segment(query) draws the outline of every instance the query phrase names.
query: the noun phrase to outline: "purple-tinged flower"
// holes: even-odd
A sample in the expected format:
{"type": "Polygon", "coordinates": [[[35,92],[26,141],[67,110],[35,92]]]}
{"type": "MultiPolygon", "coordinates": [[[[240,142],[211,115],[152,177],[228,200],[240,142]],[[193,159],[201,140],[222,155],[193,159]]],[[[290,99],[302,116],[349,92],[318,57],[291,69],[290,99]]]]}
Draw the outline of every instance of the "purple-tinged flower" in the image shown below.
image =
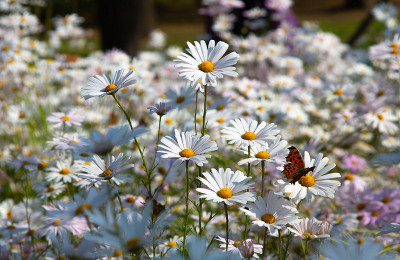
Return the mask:
{"type": "Polygon", "coordinates": [[[346,168],[350,170],[352,174],[353,173],[356,173],[363,170],[366,166],[367,165],[366,160],[354,154],[350,154],[352,155],[345,156],[342,161],[346,168]]]}
{"type": "Polygon", "coordinates": [[[66,113],[60,112],[56,112],[51,115],[47,117],[47,121],[54,123],[54,127],[60,127],[64,124],[68,126],[74,125],[78,125],[79,126],[83,120],[83,117],[76,111],[71,111],[73,112],[66,113]]]}
{"type": "Polygon", "coordinates": [[[160,116],[162,116],[166,114],[170,111],[174,109],[170,106],[166,106],[166,104],[162,102],[158,103],[160,104],[155,104],[155,106],[151,106],[146,108],[150,110],[149,114],[150,113],[151,114],[155,113],[160,116]]]}

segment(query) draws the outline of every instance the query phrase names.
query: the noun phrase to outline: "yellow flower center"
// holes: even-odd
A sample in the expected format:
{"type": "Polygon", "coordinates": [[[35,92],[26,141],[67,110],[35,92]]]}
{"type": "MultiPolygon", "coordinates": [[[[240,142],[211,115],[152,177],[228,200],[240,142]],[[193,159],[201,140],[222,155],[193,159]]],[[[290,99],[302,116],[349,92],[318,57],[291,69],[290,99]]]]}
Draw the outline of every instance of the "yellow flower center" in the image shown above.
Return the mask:
{"type": "Polygon", "coordinates": [[[362,244],[364,242],[364,238],[362,237],[360,237],[357,242],[359,243],[357,244],[362,244]]]}
{"type": "Polygon", "coordinates": [[[233,244],[233,246],[237,248],[237,246],[241,244],[241,241],[235,241],[233,244]]]}
{"type": "Polygon", "coordinates": [[[342,219],[338,217],[334,219],[336,220],[334,221],[338,221],[336,222],[340,223],[342,222],[342,219]]]}
{"type": "Polygon", "coordinates": [[[78,206],[75,212],[76,215],[82,214],[84,211],[85,210],[90,210],[92,209],[92,205],[88,203],[83,203],[82,205],[78,206]]]}
{"type": "Polygon", "coordinates": [[[275,222],[275,217],[271,214],[268,213],[264,214],[261,218],[261,220],[268,224],[271,224],[275,222]]]}
{"type": "Polygon", "coordinates": [[[228,188],[224,188],[220,189],[217,193],[218,196],[224,199],[226,199],[231,198],[233,194],[231,190],[228,188]]]}
{"type": "Polygon", "coordinates": [[[268,159],[270,156],[268,152],[266,151],[259,151],[255,156],[256,158],[263,159],[268,159]]]}
{"type": "Polygon", "coordinates": [[[183,149],[179,154],[182,158],[183,157],[189,158],[194,156],[195,155],[193,150],[188,148],[183,149]]]}
{"type": "Polygon", "coordinates": [[[19,114],[19,118],[22,119],[26,117],[26,116],[24,112],[20,112],[19,114]]]}
{"type": "Polygon", "coordinates": [[[127,241],[126,245],[130,248],[134,248],[135,247],[139,244],[140,240],[140,238],[136,237],[133,238],[127,241]]]}
{"type": "Polygon", "coordinates": [[[218,118],[216,121],[219,123],[221,123],[225,122],[224,118],[218,118]]]}
{"type": "Polygon", "coordinates": [[[65,121],[70,121],[70,117],[66,116],[61,117],[61,119],[65,121]]]}
{"type": "Polygon", "coordinates": [[[165,120],[166,125],[167,123],[168,125],[173,123],[172,119],[168,118],[165,120]]]}
{"type": "Polygon", "coordinates": [[[135,202],[137,200],[131,195],[130,195],[126,198],[126,202],[131,203],[131,204],[135,202]]]}
{"type": "Polygon", "coordinates": [[[101,175],[99,176],[103,177],[106,177],[112,175],[112,170],[108,169],[104,171],[103,171],[101,175]]]}
{"type": "Polygon", "coordinates": [[[53,221],[53,224],[57,226],[61,226],[60,225],[62,221],[61,219],[56,219],[58,220],[53,221]]]}
{"type": "Polygon", "coordinates": [[[31,229],[27,231],[26,235],[28,236],[32,236],[36,234],[36,231],[31,229]]]}
{"type": "Polygon", "coordinates": [[[199,123],[201,123],[203,120],[203,118],[201,117],[199,117],[195,120],[199,123]]]}
{"type": "Polygon", "coordinates": [[[380,113],[377,114],[378,119],[382,121],[384,118],[384,116],[380,113]]]}
{"type": "Polygon", "coordinates": [[[379,96],[379,97],[384,95],[385,93],[385,91],[384,90],[380,90],[379,92],[378,90],[377,96],[379,96]]]}
{"type": "Polygon", "coordinates": [[[342,95],[343,94],[343,90],[342,89],[338,89],[333,93],[336,95],[342,95]]]}
{"type": "Polygon", "coordinates": [[[104,90],[104,92],[108,92],[114,90],[117,86],[115,84],[111,84],[107,86],[104,90]]]}
{"type": "Polygon", "coordinates": [[[9,225],[8,227],[7,225],[7,229],[12,230],[16,229],[17,228],[13,225],[9,225]]]}
{"type": "Polygon", "coordinates": [[[9,46],[8,45],[4,45],[2,49],[3,51],[7,51],[9,48],[9,46]]]}
{"type": "Polygon", "coordinates": [[[170,248],[177,246],[177,243],[173,241],[170,242],[166,245],[170,248]]]}
{"type": "Polygon", "coordinates": [[[47,188],[46,192],[49,193],[53,192],[55,189],[52,187],[48,187],[50,188],[47,188]]]}
{"type": "Polygon", "coordinates": [[[184,96],[180,96],[176,98],[176,103],[179,104],[185,101],[185,97],[184,96]]]}
{"type": "Polygon", "coordinates": [[[371,214],[372,216],[377,217],[381,214],[380,213],[379,211],[372,211],[371,214]]]}
{"type": "Polygon", "coordinates": [[[306,232],[303,234],[304,238],[304,239],[308,240],[312,239],[312,237],[311,233],[307,232],[306,232]]]}
{"type": "Polygon", "coordinates": [[[366,205],[363,203],[361,203],[357,205],[357,210],[360,211],[364,209],[365,209],[366,205]]]}
{"type": "Polygon", "coordinates": [[[114,257],[120,257],[124,254],[123,253],[120,249],[116,249],[114,252],[114,257]]]}
{"type": "Polygon", "coordinates": [[[64,175],[68,175],[70,172],[70,170],[66,168],[64,168],[60,170],[60,174],[64,175]]]}
{"type": "Polygon", "coordinates": [[[399,49],[397,48],[393,48],[392,50],[392,54],[399,54],[399,49]]]}
{"type": "Polygon", "coordinates": [[[223,104],[219,104],[216,108],[216,110],[218,110],[219,111],[224,109],[224,105],[223,104]]]}
{"type": "Polygon", "coordinates": [[[386,197],[382,198],[382,202],[384,203],[387,203],[391,202],[391,198],[389,197],[386,197]]]}
{"type": "Polygon", "coordinates": [[[256,135],[252,132],[245,132],[241,137],[243,138],[241,139],[250,140],[254,140],[256,139],[256,135]]]}
{"type": "Polygon", "coordinates": [[[299,182],[302,186],[307,187],[311,187],[315,184],[315,180],[314,177],[308,174],[300,178],[299,182]]]}
{"type": "Polygon", "coordinates": [[[354,175],[350,173],[348,173],[345,178],[347,180],[353,181],[352,180],[354,179],[354,175]]]}
{"type": "Polygon", "coordinates": [[[164,167],[160,167],[159,166],[158,171],[160,174],[165,176],[167,172],[167,171],[164,167]]]}
{"type": "Polygon", "coordinates": [[[38,169],[41,170],[45,169],[48,165],[48,163],[44,161],[42,161],[42,162],[38,164],[38,169]]]}
{"type": "Polygon", "coordinates": [[[208,61],[206,61],[202,62],[199,66],[199,69],[203,72],[208,73],[213,71],[214,69],[214,64],[212,62],[208,61]]]}

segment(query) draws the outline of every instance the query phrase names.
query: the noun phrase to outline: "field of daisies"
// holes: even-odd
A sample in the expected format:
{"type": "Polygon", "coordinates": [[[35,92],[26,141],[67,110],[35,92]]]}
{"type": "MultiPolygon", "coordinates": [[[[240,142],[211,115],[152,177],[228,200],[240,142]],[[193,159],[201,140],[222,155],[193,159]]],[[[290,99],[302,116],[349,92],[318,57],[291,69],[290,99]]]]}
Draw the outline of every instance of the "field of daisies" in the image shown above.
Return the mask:
{"type": "Polygon", "coordinates": [[[90,32],[82,28],[83,19],[75,14],[53,18],[54,25],[45,41],[36,36],[44,29],[37,17],[30,12],[26,1],[0,0],[0,120],[0,259],[191,259],[195,260],[228,259],[397,259],[400,251],[400,134],[399,130],[400,110],[400,29],[396,8],[389,4],[379,4],[373,8],[373,17],[385,27],[374,44],[364,49],[354,49],[341,42],[337,36],[321,31],[314,22],[295,26],[285,18],[292,1],[267,0],[266,4],[280,24],[275,29],[265,31],[266,9],[254,8],[243,14],[254,33],[239,37],[230,33],[235,19],[229,12],[233,8],[243,5],[242,1],[204,1],[208,5],[200,11],[214,18],[213,29],[221,40],[201,40],[187,43],[187,49],[165,45],[167,35],[158,30],[151,33],[148,49],[134,58],[117,49],[105,52],[95,51],[84,57],[60,52],[61,47],[84,48],[90,32]]]}

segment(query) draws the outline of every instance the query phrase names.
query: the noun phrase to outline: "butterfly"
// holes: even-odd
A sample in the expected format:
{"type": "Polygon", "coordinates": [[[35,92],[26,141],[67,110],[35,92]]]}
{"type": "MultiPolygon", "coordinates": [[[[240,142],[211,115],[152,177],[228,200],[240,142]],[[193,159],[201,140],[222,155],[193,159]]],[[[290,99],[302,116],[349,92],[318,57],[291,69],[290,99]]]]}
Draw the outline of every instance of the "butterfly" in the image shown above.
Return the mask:
{"type": "Polygon", "coordinates": [[[304,161],[299,151],[294,146],[290,146],[292,147],[289,147],[289,153],[287,157],[286,158],[286,163],[284,167],[283,173],[288,180],[290,180],[290,183],[295,184],[295,182],[299,181],[301,177],[305,176],[309,172],[314,170],[315,166],[306,168],[305,167],[304,161]]]}

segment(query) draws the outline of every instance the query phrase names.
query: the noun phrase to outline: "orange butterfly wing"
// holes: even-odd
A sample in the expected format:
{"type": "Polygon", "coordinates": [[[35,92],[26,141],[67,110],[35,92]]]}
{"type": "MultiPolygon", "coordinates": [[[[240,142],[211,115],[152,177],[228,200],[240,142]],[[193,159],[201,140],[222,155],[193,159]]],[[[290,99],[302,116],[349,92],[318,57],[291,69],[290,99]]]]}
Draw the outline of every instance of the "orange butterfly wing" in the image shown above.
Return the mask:
{"type": "Polygon", "coordinates": [[[289,182],[293,184],[297,181],[300,180],[301,177],[306,175],[306,174],[311,171],[316,167],[305,168],[305,165],[301,155],[297,148],[293,146],[292,146],[287,149],[289,149],[289,153],[287,157],[286,158],[286,163],[284,167],[283,173],[288,180],[292,180],[289,182]]]}

